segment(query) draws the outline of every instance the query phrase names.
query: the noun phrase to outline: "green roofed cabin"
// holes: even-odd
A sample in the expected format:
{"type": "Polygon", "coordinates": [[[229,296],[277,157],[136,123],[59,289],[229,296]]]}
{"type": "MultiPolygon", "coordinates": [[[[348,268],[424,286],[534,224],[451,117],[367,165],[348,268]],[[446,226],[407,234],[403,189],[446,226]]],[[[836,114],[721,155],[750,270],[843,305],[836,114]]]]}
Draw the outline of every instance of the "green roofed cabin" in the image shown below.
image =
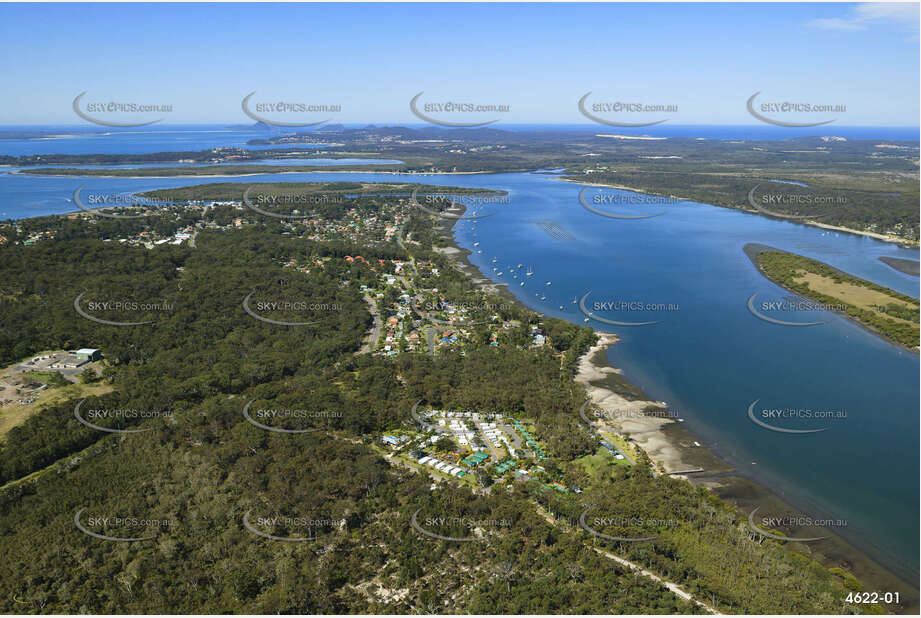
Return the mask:
{"type": "Polygon", "coordinates": [[[489,458],[489,453],[483,451],[479,451],[465,458],[460,462],[469,467],[475,467],[482,463],[489,458]]]}

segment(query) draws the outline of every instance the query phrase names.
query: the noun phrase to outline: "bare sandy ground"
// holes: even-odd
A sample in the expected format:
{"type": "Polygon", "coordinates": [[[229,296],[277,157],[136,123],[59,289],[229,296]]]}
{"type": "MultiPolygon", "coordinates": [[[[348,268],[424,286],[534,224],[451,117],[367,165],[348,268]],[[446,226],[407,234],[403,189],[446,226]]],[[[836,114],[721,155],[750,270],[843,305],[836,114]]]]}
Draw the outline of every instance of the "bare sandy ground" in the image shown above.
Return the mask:
{"type": "Polygon", "coordinates": [[[630,437],[636,445],[648,455],[658,469],[663,469],[668,473],[695,468],[693,464],[683,459],[681,449],[664,433],[664,428],[675,423],[673,419],[642,415],[643,411],[653,406],[664,410],[668,406],[663,402],[654,402],[647,400],[629,400],[603,385],[605,378],[621,372],[605,363],[600,365],[595,359],[606,357],[597,355],[619,340],[617,336],[609,333],[599,333],[599,342],[580,358],[575,380],[584,385],[592,403],[603,412],[601,419],[592,421],[596,428],[630,437]]]}
{"type": "Polygon", "coordinates": [[[432,249],[436,252],[442,254],[454,260],[470,278],[475,286],[491,294],[508,294],[507,289],[507,284],[501,283],[496,283],[482,276],[478,269],[467,261],[466,256],[469,252],[454,246],[436,247],[432,249]]]}

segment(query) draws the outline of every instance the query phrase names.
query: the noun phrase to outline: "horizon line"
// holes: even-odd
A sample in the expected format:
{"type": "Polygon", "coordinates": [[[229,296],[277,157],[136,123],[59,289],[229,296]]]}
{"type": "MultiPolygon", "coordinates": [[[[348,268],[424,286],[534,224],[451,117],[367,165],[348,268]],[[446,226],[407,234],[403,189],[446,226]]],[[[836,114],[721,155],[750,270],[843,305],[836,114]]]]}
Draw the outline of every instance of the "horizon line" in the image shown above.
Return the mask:
{"type": "MultiPolygon", "coordinates": [[[[501,126],[569,126],[589,129],[595,127],[599,130],[616,131],[636,131],[640,129],[647,129],[651,127],[607,127],[586,123],[554,122],[544,121],[509,123],[510,122],[495,123],[487,127],[447,127],[434,124],[393,121],[343,121],[326,123],[313,127],[279,127],[264,123],[265,127],[280,131],[291,132],[302,130],[316,130],[324,127],[341,125],[372,126],[380,127],[435,128],[452,130],[465,129],[492,129],[501,126]]],[[[153,130],[164,127],[197,126],[216,126],[220,127],[235,126],[253,127],[259,126],[259,122],[223,121],[196,122],[158,123],[154,126],[150,125],[141,127],[109,127],[88,123],[74,124],[60,123],[30,124],[24,123],[0,124],[0,129],[11,127],[43,127],[98,128],[107,132],[128,131],[135,129],[153,130]]],[[[659,125],[658,128],[675,127],[771,127],[762,123],[737,124],[723,123],[689,123],[685,124],[674,123],[667,125],[659,125]]],[[[921,129],[921,125],[836,124],[835,127],[844,128],[888,128],[921,129]]],[[[777,127],[784,130],[795,129],[813,129],[818,127],[777,127]]]]}

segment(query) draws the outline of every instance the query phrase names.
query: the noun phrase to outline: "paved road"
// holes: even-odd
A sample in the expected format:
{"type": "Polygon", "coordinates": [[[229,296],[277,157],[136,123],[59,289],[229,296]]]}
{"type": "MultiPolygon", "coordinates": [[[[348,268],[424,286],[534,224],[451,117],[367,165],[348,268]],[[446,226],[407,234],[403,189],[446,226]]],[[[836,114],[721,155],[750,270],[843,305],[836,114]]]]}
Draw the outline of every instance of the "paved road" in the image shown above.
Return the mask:
{"type": "Polygon", "coordinates": [[[485,445],[486,445],[492,456],[492,460],[496,463],[500,462],[501,459],[498,453],[495,449],[490,441],[483,432],[482,425],[478,422],[476,422],[475,425],[477,429],[477,432],[485,445]]]}
{"type": "Polygon", "coordinates": [[[371,332],[368,339],[357,354],[366,354],[376,349],[381,333],[383,325],[380,313],[378,310],[374,301],[369,295],[365,294],[364,299],[367,304],[372,315],[373,321],[371,332]]]}
{"type": "Polygon", "coordinates": [[[437,342],[438,338],[438,332],[436,328],[431,326],[427,326],[424,330],[428,353],[434,355],[435,346],[437,342]]]}
{"type": "Polygon", "coordinates": [[[414,274],[418,276],[418,270],[417,270],[414,258],[408,251],[403,243],[403,239],[405,224],[399,228],[395,236],[398,246],[409,254],[410,263],[412,267],[414,274]]]}
{"type": "Polygon", "coordinates": [[[521,451],[523,447],[523,441],[511,424],[500,424],[499,426],[508,439],[510,437],[511,446],[517,451],[521,451]]]}

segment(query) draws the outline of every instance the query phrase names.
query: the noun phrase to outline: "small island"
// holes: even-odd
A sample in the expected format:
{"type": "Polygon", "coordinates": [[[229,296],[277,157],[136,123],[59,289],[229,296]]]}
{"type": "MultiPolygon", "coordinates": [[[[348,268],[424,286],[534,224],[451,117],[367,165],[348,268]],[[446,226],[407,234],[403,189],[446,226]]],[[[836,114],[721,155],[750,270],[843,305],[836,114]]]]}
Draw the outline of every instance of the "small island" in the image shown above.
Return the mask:
{"type": "Polygon", "coordinates": [[[915,352],[919,350],[919,300],[846,273],[819,261],[764,245],[756,244],[746,244],[743,249],[761,273],[775,283],[796,294],[830,307],[844,307],[844,311],[837,311],[871,332],[915,352]]]}

